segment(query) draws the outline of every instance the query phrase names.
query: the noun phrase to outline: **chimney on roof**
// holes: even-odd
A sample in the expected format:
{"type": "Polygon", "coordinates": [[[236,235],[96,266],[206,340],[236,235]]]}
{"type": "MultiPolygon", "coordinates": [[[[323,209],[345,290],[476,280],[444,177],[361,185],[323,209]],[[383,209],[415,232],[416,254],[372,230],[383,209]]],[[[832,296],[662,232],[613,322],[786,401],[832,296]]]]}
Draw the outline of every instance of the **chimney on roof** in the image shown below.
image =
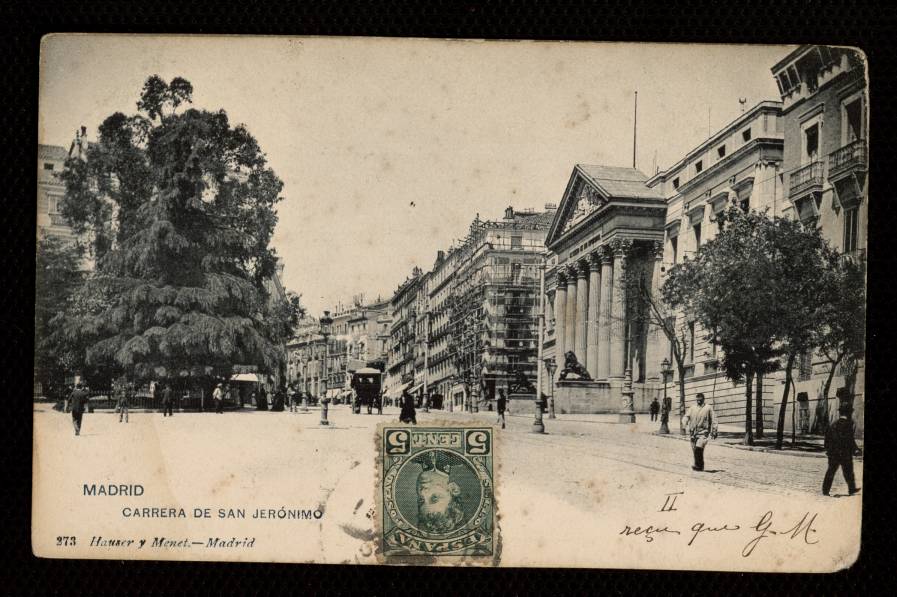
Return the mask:
{"type": "Polygon", "coordinates": [[[512,206],[508,206],[505,211],[504,219],[507,220],[513,220],[514,218],[514,210],[512,206]]]}

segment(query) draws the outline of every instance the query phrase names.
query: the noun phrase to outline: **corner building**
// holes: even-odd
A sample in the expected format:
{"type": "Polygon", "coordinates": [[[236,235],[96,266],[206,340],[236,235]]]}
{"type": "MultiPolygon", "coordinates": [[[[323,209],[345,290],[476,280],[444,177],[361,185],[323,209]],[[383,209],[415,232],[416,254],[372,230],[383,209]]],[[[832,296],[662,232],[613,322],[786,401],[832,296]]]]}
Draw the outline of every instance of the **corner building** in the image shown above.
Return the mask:
{"type": "MultiPolygon", "coordinates": [[[[787,55],[771,68],[781,94],[785,144],[783,164],[787,201],[786,213],[820,229],[824,238],[847,259],[862,262],[866,259],[868,211],[868,90],[863,56],[855,50],[805,44],[787,55]]],[[[821,428],[818,419],[827,411],[830,418],[837,418],[837,393],[846,393],[853,405],[857,432],[863,434],[865,363],[860,359],[853,380],[840,365],[834,373],[828,398],[830,403],[826,409],[823,399],[823,388],[831,367],[819,354],[808,353],[802,356],[796,377],[797,412],[793,416],[798,434],[815,432],[821,428]]],[[[793,413],[787,412],[786,429],[791,430],[793,413]]]]}

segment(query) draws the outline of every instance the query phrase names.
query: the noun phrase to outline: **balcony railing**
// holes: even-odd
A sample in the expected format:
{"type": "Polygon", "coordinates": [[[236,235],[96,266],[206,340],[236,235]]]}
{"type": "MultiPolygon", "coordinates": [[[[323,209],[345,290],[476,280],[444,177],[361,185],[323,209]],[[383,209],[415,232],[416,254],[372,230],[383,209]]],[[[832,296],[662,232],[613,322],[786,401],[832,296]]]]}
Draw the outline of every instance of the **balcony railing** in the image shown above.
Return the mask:
{"type": "Polygon", "coordinates": [[[815,161],[792,173],[790,177],[790,194],[792,198],[796,195],[813,190],[818,187],[821,191],[824,175],[824,167],[823,162],[815,161]]]}
{"type": "Polygon", "coordinates": [[[859,139],[831,153],[828,158],[829,172],[829,178],[837,178],[839,175],[852,170],[866,169],[866,145],[864,140],[859,139]]]}

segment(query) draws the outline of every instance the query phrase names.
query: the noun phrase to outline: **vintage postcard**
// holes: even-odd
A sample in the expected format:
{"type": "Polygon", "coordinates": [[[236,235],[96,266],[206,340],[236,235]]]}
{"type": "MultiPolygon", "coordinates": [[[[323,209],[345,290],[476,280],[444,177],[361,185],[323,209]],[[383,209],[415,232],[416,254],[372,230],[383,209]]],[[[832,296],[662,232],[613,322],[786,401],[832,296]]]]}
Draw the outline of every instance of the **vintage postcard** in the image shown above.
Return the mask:
{"type": "Polygon", "coordinates": [[[32,546],[38,557],[425,566],[567,567],[740,571],[834,572],[853,565],[861,549],[863,477],[869,106],[867,62],[862,49],[820,45],[711,45],[305,37],[59,35],[42,39],[37,176],[32,546]]]}

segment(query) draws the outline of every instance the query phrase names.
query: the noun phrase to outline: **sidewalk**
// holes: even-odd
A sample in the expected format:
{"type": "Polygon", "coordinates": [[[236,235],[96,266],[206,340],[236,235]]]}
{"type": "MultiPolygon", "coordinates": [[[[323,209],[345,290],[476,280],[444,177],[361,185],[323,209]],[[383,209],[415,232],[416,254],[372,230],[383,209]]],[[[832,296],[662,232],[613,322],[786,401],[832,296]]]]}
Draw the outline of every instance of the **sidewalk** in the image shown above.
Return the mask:
{"type": "MultiPolygon", "coordinates": [[[[790,433],[786,432],[782,451],[775,449],[776,437],[775,430],[766,430],[763,438],[754,437],[754,446],[743,445],[744,429],[738,425],[720,425],[718,438],[712,442],[716,445],[743,450],[808,457],[826,458],[823,436],[817,435],[798,436],[792,448],[790,433]]],[[[638,414],[634,424],[620,423],[618,414],[557,414],[554,420],[548,419],[547,413],[542,415],[546,426],[550,426],[553,421],[616,425],[630,425],[636,432],[650,434],[670,439],[688,441],[688,436],[680,434],[677,421],[669,421],[670,434],[658,434],[659,421],[650,421],[649,414],[638,414]]],[[[534,414],[517,412],[507,414],[512,417],[533,419],[534,414]]],[[[862,449],[864,440],[858,439],[857,444],[862,449]]],[[[486,415],[491,417],[495,414],[485,410],[486,415]]],[[[857,456],[857,460],[862,460],[862,456],[857,456]]],[[[477,414],[483,415],[484,410],[477,414]]]]}

